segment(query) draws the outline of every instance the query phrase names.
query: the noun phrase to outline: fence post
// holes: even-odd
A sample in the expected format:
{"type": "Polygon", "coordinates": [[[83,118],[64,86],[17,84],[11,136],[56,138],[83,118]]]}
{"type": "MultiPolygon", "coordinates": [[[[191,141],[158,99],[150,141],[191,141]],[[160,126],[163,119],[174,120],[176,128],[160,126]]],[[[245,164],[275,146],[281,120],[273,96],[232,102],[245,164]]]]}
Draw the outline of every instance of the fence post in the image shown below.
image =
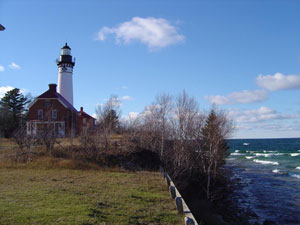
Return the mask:
{"type": "Polygon", "coordinates": [[[183,210],[182,197],[176,197],[175,199],[178,212],[181,214],[183,214],[184,211],[183,210]]]}

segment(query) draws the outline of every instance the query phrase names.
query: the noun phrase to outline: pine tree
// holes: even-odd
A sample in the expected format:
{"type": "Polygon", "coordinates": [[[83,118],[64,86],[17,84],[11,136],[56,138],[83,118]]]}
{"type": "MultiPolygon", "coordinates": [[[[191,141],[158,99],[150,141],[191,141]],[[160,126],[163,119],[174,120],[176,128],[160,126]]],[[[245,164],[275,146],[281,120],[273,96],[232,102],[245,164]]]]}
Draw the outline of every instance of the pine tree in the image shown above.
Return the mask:
{"type": "Polygon", "coordinates": [[[18,88],[14,88],[6,93],[4,97],[0,100],[0,129],[3,134],[4,132],[4,136],[7,137],[11,136],[14,130],[20,126],[21,122],[23,122],[26,116],[26,106],[29,102],[27,98],[22,94],[18,88]]]}
{"type": "Polygon", "coordinates": [[[206,187],[207,197],[210,198],[211,192],[211,179],[215,180],[216,178],[219,167],[224,164],[225,160],[225,154],[228,149],[228,147],[225,139],[229,131],[230,125],[227,120],[225,116],[221,113],[217,113],[214,109],[212,109],[206,120],[205,125],[201,130],[203,143],[202,144],[202,160],[204,171],[206,175],[207,179],[207,183],[206,187]]]}

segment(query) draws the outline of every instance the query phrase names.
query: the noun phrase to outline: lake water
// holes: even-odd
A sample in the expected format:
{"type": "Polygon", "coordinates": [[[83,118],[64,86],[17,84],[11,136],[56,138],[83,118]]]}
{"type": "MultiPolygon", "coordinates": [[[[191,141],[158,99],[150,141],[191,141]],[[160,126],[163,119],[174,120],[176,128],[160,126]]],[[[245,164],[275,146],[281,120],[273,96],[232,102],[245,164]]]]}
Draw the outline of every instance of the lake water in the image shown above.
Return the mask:
{"type": "Polygon", "coordinates": [[[276,224],[300,224],[300,138],[296,139],[245,139],[227,140],[230,147],[229,154],[226,161],[226,166],[231,168],[234,174],[234,178],[240,180],[241,188],[236,191],[235,196],[239,202],[239,206],[246,211],[253,211],[257,216],[253,216],[251,222],[257,222],[261,224],[266,220],[270,220],[276,222],[276,224]]]}

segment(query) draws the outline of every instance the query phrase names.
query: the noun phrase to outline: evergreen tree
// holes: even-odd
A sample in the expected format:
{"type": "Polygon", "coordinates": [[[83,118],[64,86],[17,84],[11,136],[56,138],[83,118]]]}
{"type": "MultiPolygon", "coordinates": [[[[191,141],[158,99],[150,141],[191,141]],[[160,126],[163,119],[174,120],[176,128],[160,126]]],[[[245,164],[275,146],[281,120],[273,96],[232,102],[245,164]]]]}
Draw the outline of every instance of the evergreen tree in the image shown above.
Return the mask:
{"type": "Polygon", "coordinates": [[[108,128],[109,128],[110,132],[115,131],[118,129],[119,125],[119,119],[117,114],[115,110],[113,109],[111,109],[111,111],[110,109],[104,119],[104,126],[108,128]]]}
{"type": "Polygon", "coordinates": [[[228,120],[225,115],[212,109],[206,120],[205,124],[201,131],[202,135],[202,152],[201,157],[205,175],[207,179],[207,183],[206,188],[207,196],[210,200],[211,196],[211,188],[212,180],[215,181],[218,171],[219,167],[224,164],[225,160],[225,155],[228,148],[225,138],[227,137],[231,130],[231,126],[228,120]]]}
{"type": "Polygon", "coordinates": [[[7,137],[11,136],[11,135],[15,129],[19,127],[20,125],[24,120],[25,119],[27,110],[26,111],[26,106],[29,102],[29,100],[22,94],[18,88],[15,88],[15,89],[8,91],[5,95],[0,101],[0,127],[1,133],[3,133],[5,137],[7,137]]]}

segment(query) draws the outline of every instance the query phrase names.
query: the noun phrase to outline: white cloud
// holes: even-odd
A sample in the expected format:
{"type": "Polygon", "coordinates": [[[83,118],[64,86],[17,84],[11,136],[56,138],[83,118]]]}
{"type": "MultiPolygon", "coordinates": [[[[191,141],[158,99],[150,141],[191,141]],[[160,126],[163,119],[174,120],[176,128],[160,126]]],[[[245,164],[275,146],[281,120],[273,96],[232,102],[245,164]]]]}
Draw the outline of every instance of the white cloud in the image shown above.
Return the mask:
{"type": "Polygon", "coordinates": [[[90,115],[97,120],[98,120],[98,116],[95,112],[94,114],[90,115]]]}
{"type": "Polygon", "coordinates": [[[137,17],[133,17],[130,21],[124,22],[115,27],[110,28],[108,27],[103,27],[98,33],[97,40],[103,41],[111,34],[115,35],[116,43],[123,43],[127,44],[133,41],[138,41],[142,43],[147,45],[150,49],[161,48],[183,41],[185,37],[182,35],[178,34],[176,27],[172,26],[168,20],[161,18],[155,18],[151,17],[145,18],[137,17]]]}
{"type": "Polygon", "coordinates": [[[15,62],[11,62],[11,64],[7,65],[10,67],[8,68],[15,69],[20,69],[21,68],[20,65],[16,64],[15,62]]]}
{"type": "Polygon", "coordinates": [[[226,96],[217,95],[215,96],[206,96],[205,98],[209,100],[211,102],[210,103],[219,105],[232,104],[244,104],[256,102],[260,102],[265,100],[268,98],[268,94],[267,91],[263,90],[253,90],[255,91],[243,90],[245,91],[238,92],[234,92],[226,96]]]}
{"type": "Polygon", "coordinates": [[[123,122],[127,123],[129,126],[129,124],[133,125],[133,123],[138,122],[139,118],[143,115],[137,112],[129,112],[127,116],[124,116],[121,118],[123,122]]]}
{"type": "Polygon", "coordinates": [[[3,72],[5,70],[4,66],[0,65],[0,72],[3,72]]]}
{"type": "Polygon", "coordinates": [[[119,90],[127,90],[129,88],[126,86],[122,86],[115,89],[119,90]]]}
{"type": "Polygon", "coordinates": [[[137,112],[129,112],[128,115],[128,117],[133,119],[137,118],[140,114],[137,112]]]}
{"type": "Polygon", "coordinates": [[[272,91],[281,90],[291,89],[295,89],[300,88],[300,75],[285,75],[281,73],[276,73],[273,75],[265,75],[265,76],[261,74],[256,78],[256,84],[261,87],[272,91]]]}
{"type": "Polygon", "coordinates": [[[299,119],[300,117],[300,112],[299,112],[295,114],[284,114],[280,113],[273,109],[271,109],[267,107],[262,106],[261,108],[250,110],[246,110],[234,109],[230,110],[228,114],[233,120],[239,124],[244,123],[256,123],[260,122],[277,120],[290,119],[299,119]]]}
{"type": "Polygon", "coordinates": [[[121,100],[132,100],[134,99],[130,96],[123,96],[122,95],[121,100]]]}
{"type": "Polygon", "coordinates": [[[11,90],[15,88],[12,87],[10,86],[2,86],[4,87],[0,87],[0,100],[3,96],[4,98],[4,96],[6,92],[11,90]]]}

